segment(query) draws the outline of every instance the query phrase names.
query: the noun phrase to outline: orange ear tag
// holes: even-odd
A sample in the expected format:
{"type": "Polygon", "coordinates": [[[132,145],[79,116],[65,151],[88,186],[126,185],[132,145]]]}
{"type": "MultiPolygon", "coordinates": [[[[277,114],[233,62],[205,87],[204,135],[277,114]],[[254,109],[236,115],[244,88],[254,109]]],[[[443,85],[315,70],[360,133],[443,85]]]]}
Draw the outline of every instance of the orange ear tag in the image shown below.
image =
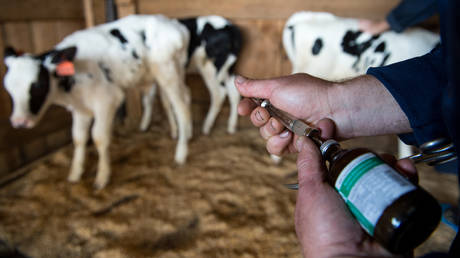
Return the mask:
{"type": "Polygon", "coordinates": [[[56,72],[58,76],[72,76],[75,74],[75,70],[74,65],[72,62],[68,61],[64,61],[60,63],[59,63],[56,68],[56,72]]]}

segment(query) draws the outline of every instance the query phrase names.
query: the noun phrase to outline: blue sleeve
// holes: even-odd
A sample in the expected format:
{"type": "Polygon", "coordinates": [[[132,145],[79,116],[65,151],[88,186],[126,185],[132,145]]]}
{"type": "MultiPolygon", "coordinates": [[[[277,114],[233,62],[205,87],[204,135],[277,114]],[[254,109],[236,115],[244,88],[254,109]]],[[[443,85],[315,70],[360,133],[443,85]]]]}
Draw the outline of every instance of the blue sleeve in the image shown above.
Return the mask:
{"type": "Polygon", "coordinates": [[[424,56],[414,58],[387,66],[374,68],[370,68],[366,73],[377,78],[385,86],[395,99],[409,120],[413,133],[399,136],[406,143],[414,145],[419,145],[436,138],[448,137],[448,131],[443,121],[442,112],[442,103],[443,91],[447,84],[444,62],[441,48],[439,47],[424,56]]]}
{"type": "Polygon", "coordinates": [[[392,30],[396,32],[400,32],[408,27],[416,24],[430,17],[436,13],[438,8],[437,0],[403,0],[400,4],[391,11],[386,18],[392,30]]]}

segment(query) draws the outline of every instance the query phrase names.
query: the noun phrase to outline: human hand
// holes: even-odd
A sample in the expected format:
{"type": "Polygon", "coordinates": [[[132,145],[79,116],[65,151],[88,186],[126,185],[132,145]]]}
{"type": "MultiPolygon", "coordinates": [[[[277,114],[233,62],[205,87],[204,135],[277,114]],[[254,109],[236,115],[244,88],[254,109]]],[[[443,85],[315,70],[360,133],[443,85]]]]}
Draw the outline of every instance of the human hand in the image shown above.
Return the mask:
{"type": "Polygon", "coordinates": [[[386,20],[382,20],[378,21],[362,19],[363,20],[359,20],[358,27],[359,25],[359,29],[370,34],[375,35],[382,33],[390,29],[390,25],[389,24],[386,20]]]}
{"type": "Polygon", "coordinates": [[[361,136],[401,133],[405,133],[411,131],[410,125],[407,118],[391,95],[375,77],[367,75],[361,76],[348,81],[337,83],[327,81],[305,74],[295,74],[287,76],[263,80],[253,80],[238,76],[235,81],[235,85],[242,96],[247,97],[240,102],[238,108],[238,113],[244,116],[249,115],[252,122],[255,126],[260,128],[260,134],[267,142],[267,150],[272,154],[280,156],[285,153],[293,152],[292,133],[284,129],[283,125],[274,118],[270,118],[268,111],[261,107],[257,107],[255,103],[248,98],[254,97],[268,99],[272,105],[320,129],[322,133],[321,137],[326,138],[332,137],[338,140],[361,136]],[[319,121],[324,118],[328,118],[334,121],[336,128],[335,132],[329,131],[331,120],[322,125],[319,121]]]}
{"type": "MultiPolygon", "coordinates": [[[[349,211],[343,200],[335,190],[328,184],[324,180],[325,168],[317,146],[309,139],[305,137],[300,137],[295,143],[295,147],[299,152],[297,160],[298,176],[299,188],[297,198],[295,214],[295,226],[298,239],[301,246],[304,257],[396,257],[385,249],[362,230],[359,224],[349,211]]],[[[416,177],[416,170],[412,163],[408,160],[397,161],[393,156],[383,154],[382,158],[399,171],[413,181],[416,177]]]]}
{"type": "MultiPolygon", "coordinates": [[[[246,97],[254,97],[268,99],[272,105],[305,121],[310,124],[316,124],[320,119],[331,116],[331,111],[328,96],[328,89],[332,86],[332,82],[325,81],[305,74],[297,74],[268,80],[252,80],[237,76],[236,85],[241,94],[246,97]]],[[[280,155],[286,152],[293,152],[293,147],[291,143],[293,136],[291,132],[285,129],[283,125],[275,118],[271,118],[267,110],[261,107],[257,107],[252,100],[245,98],[240,103],[238,107],[238,111],[240,115],[249,115],[252,122],[255,126],[260,127],[260,133],[263,138],[267,140],[267,149],[271,154],[280,155]]],[[[321,131],[323,137],[332,136],[328,130],[329,126],[325,124],[321,131]]]]}

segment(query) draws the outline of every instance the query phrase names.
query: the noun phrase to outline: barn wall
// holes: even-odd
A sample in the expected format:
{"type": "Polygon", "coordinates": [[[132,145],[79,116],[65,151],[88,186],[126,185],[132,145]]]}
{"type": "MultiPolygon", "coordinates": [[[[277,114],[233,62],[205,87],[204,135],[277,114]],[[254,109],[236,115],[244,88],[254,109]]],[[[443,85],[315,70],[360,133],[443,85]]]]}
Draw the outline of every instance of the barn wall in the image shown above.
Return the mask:
{"type": "Polygon", "coordinates": [[[330,0],[326,1],[308,0],[225,0],[221,1],[207,0],[196,0],[192,1],[186,0],[138,0],[136,9],[138,13],[145,14],[161,13],[171,17],[181,17],[216,14],[227,17],[242,28],[245,40],[244,48],[237,67],[238,73],[257,78],[263,78],[288,74],[291,68],[282,48],[281,39],[282,29],[287,18],[295,12],[300,10],[321,11],[331,12],[341,16],[366,18],[373,19],[384,18],[387,12],[400,1],[398,0],[330,0]]]}
{"type": "MultiPolygon", "coordinates": [[[[57,1],[53,0],[0,0],[0,60],[3,60],[3,50],[5,46],[12,46],[22,51],[36,54],[50,49],[67,35],[77,30],[84,28],[85,24],[82,0],[57,1]]],[[[0,93],[0,178],[12,171],[70,142],[70,132],[71,116],[63,108],[51,107],[37,127],[29,130],[19,129],[14,129],[10,126],[9,119],[11,108],[10,98],[3,87],[3,78],[6,68],[2,61],[0,67],[1,84],[0,93]]],[[[104,0],[93,0],[94,18],[97,24],[104,22],[104,0]]]]}
{"type": "MultiPolygon", "coordinates": [[[[339,16],[356,17],[374,19],[384,18],[387,12],[391,10],[400,0],[336,0],[323,1],[311,0],[225,0],[220,1],[210,0],[117,0],[118,12],[120,18],[133,13],[143,14],[163,14],[169,17],[176,18],[214,14],[226,17],[242,29],[244,40],[243,48],[236,67],[237,73],[253,78],[265,78],[289,74],[291,70],[291,66],[284,52],[281,41],[282,31],[286,19],[295,12],[300,10],[321,11],[331,12],[339,16]]],[[[188,76],[187,83],[192,89],[192,95],[194,102],[194,110],[201,110],[193,113],[194,122],[203,120],[209,101],[209,95],[201,80],[196,77],[188,76]]],[[[127,98],[128,116],[132,126],[137,125],[140,120],[139,89],[132,89],[127,98]]],[[[225,121],[225,115],[221,115],[217,122],[225,121]]]]}
{"type": "MultiPolygon", "coordinates": [[[[383,18],[400,0],[331,0],[327,1],[307,0],[224,0],[220,1],[210,0],[116,0],[119,18],[135,13],[144,14],[164,14],[170,17],[184,17],[215,14],[229,18],[243,30],[244,44],[237,67],[237,72],[252,78],[266,78],[290,73],[291,68],[282,48],[281,39],[283,25],[288,17],[293,13],[300,10],[325,11],[342,16],[376,19],[383,18]]],[[[27,52],[38,53],[50,48],[68,34],[84,27],[83,0],[75,0],[58,1],[52,0],[0,0],[0,50],[9,44],[27,52]]],[[[31,130],[14,130],[10,127],[8,119],[11,109],[10,99],[2,87],[0,89],[0,177],[4,174],[70,141],[70,115],[61,108],[52,108],[37,127],[31,130]]],[[[209,96],[201,80],[196,76],[187,78],[187,83],[191,86],[194,102],[202,112],[193,115],[194,122],[202,121],[209,101],[209,96]]],[[[128,127],[135,128],[139,124],[141,114],[139,89],[134,89],[127,92],[128,127]]],[[[93,0],[94,20],[97,25],[105,21],[104,0],[93,0]]],[[[5,72],[3,61],[0,65],[0,74],[2,78],[5,72]]],[[[218,121],[226,120],[225,116],[221,115],[218,121]]],[[[0,51],[0,58],[3,59],[3,51],[0,51]]]]}

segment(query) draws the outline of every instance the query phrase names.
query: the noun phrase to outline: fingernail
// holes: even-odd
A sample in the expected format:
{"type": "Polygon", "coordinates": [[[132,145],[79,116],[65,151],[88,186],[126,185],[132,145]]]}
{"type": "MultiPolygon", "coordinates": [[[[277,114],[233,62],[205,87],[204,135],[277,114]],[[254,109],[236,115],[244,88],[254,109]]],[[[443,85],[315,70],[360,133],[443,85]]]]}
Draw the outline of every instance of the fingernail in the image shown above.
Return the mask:
{"type": "Polygon", "coordinates": [[[260,112],[261,111],[257,111],[255,116],[257,120],[261,121],[265,121],[264,120],[261,115],[260,112]]]}
{"type": "Polygon", "coordinates": [[[273,117],[271,120],[270,118],[270,126],[272,131],[276,131],[273,117]]]}
{"type": "Polygon", "coordinates": [[[247,79],[244,77],[240,75],[238,75],[235,80],[238,84],[240,84],[244,83],[247,79]]]}
{"type": "Polygon", "coordinates": [[[282,138],[286,138],[290,135],[290,131],[288,130],[284,130],[279,136],[282,138]]]}
{"type": "Polygon", "coordinates": [[[298,151],[300,152],[302,149],[302,147],[306,139],[305,140],[305,136],[302,136],[298,138],[295,145],[296,145],[297,152],[298,151]]]}

